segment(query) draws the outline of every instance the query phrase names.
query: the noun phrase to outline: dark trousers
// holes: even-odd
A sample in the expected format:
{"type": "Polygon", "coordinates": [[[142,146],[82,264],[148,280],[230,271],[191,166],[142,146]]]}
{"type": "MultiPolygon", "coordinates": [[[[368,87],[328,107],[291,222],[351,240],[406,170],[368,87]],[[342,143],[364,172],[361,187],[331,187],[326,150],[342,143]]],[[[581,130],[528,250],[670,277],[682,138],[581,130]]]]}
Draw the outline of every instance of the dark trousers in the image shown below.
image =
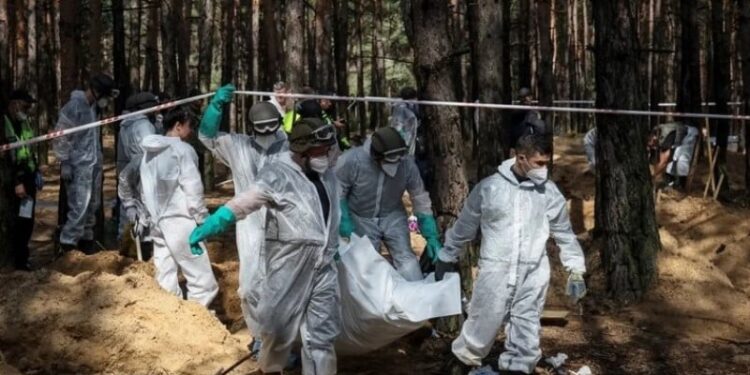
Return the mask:
{"type": "Polygon", "coordinates": [[[34,228],[35,209],[36,201],[35,193],[32,192],[30,196],[34,202],[34,207],[31,218],[23,218],[19,217],[20,204],[23,200],[14,195],[11,201],[11,212],[12,218],[9,226],[10,232],[10,245],[15,268],[19,269],[26,268],[29,258],[29,244],[34,228]]]}

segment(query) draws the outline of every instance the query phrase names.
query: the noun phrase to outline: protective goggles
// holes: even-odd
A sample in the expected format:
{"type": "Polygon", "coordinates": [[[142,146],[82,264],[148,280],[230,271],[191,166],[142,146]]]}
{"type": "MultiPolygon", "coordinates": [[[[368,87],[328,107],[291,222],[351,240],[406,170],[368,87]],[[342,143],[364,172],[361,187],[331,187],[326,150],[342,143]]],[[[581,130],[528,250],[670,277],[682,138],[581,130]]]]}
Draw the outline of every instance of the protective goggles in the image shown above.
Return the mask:
{"type": "Polygon", "coordinates": [[[317,143],[321,143],[325,144],[329,141],[334,140],[336,135],[335,128],[330,124],[326,124],[326,125],[317,129],[313,131],[305,138],[313,140],[317,143]]]}
{"type": "Polygon", "coordinates": [[[382,154],[383,161],[387,163],[396,163],[400,161],[406,153],[407,149],[406,147],[401,147],[396,149],[387,151],[382,154]]]}
{"type": "Polygon", "coordinates": [[[270,119],[253,122],[253,129],[255,133],[260,134],[267,134],[275,132],[278,130],[281,124],[282,120],[281,118],[273,118],[270,119]]]}

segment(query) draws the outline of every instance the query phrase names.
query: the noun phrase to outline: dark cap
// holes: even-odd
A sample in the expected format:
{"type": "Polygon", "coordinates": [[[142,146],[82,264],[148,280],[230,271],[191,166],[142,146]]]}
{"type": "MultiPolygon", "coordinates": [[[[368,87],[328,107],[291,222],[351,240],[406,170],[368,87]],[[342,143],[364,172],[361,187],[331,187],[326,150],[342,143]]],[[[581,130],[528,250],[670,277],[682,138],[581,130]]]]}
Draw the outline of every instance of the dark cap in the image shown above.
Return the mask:
{"type": "Polygon", "coordinates": [[[9,101],[17,100],[26,102],[32,104],[30,103],[35,103],[38,101],[32,97],[26,90],[15,90],[10,94],[9,101]]]}

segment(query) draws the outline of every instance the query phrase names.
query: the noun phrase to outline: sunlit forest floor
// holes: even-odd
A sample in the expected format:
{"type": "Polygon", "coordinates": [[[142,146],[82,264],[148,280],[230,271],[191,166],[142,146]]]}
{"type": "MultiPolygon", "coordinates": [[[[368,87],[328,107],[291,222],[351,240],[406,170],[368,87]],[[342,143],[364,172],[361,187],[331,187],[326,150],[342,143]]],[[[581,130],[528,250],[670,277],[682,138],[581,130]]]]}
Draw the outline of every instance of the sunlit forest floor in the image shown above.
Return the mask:
{"type": "MultiPolygon", "coordinates": [[[[587,253],[590,292],[581,308],[569,304],[563,294],[565,279],[554,245],[548,248],[555,268],[546,307],[550,310],[569,310],[568,323],[543,326],[542,346],[545,356],[566,353],[571,371],[587,364],[595,374],[750,374],[750,211],[738,203],[722,204],[702,198],[707,167],[703,161],[689,196],[664,193],[656,207],[663,249],[659,255],[659,279],[640,303],[618,308],[607,301],[597,248],[588,235],[594,221],[594,176],[587,171],[580,138],[556,138],[554,177],[569,200],[572,223],[587,253]]],[[[0,353],[0,374],[211,374],[245,356],[249,333],[243,323],[236,293],[238,264],[233,232],[209,243],[209,252],[221,290],[212,307],[216,316],[194,303],[185,302],[162,291],[153,279],[153,266],[124,257],[114,250],[87,257],[75,251],[55,261],[52,241],[57,220],[57,196],[58,172],[53,168],[44,169],[48,184],[39,198],[36,230],[32,242],[32,262],[42,269],[32,273],[0,272],[0,353]]],[[[364,356],[339,358],[339,374],[445,374],[450,352],[450,339],[431,338],[428,331],[415,333],[385,348],[364,356]]],[[[742,188],[743,155],[730,154],[730,184],[736,189],[742,188]]],[[[105,201],[108,217],[115,195],[113,162],[106,165],[105,201]]],[[[210,206],[215,208],[233,194],[230,183],[206,195],[210,206]]],[[[247,362],[231,374],[247,374],[254,370],[255,362],[247,362]]],[[[495,361],[502,349],[502,333],[487,361],[495,361]]],[[[423,248],[423,240],[415,234],[412,241],[416,250],[423,248]]],[[[112,161],[111,142],[108,138],[109,157],[112,161]]],[[[107,248],[116,249],[117,244],[105,244],[107,248]]]]}

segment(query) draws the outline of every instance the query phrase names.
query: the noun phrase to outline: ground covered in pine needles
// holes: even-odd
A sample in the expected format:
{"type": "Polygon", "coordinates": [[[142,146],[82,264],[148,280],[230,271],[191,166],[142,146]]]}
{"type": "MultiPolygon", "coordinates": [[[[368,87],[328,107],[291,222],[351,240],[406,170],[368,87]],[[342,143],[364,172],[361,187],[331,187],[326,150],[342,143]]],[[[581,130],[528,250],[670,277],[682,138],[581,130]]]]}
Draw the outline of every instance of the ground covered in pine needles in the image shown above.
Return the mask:
{"type": "MultiPolygon", "coordinates": [[[[690,195],[663,194],[656,208],[663,247],[658,260],[659,270],[658,281],[641,302],[624,307],[614,305],[606,298],[605,281],[599,263],[598,247],[590,240],[588,231],[593,227],[594,176],[588,173],[579,138],[557,138],[554,177],[569,200],[572,221],[588,256],[590,294],[581,307],[570,305],[563,295],[565,279],[554,245],[549,250],[554,267],[547,306],[549,310],[569,310],[567,322],[543,327],[542,347],[546,355],[567,354],[571,371],[587,365],[597,374],[750,374],[750,211],[739,202],[723,204],[701,198],[706,167],[702,166],[690,195]]],[[[89,256],[74,251],[56,261],[51,254],[57,207],[56,170],[45,170],[50,182],[40,197],[32,260],[40,269],[31,273],[0,271],[0,374],[211,374],[245,356],[249,334],[242,321],[236,290],[238,265],[232,232],[209,244],[209,253],[222,290],[212,306],[213,314],[194,303],[181,300],[162,291],[153,279],[153,265],[136,261],[113,250],[89,256]]],[[[369,355],[339,358],[340,374],[446,374],[445,364],[450,357],[450,338],[435,338],[425,329],[369,355]]],[[[730,154],[730,186],[740,189],[744,173],[742,155],[730,154]]],[[[219,205],[232,194],[231,183],[208,195],[210,206],[219,205]]],[[[114,198],[113,167],[107,169],[106,201],[109,206],[114,198]]],[[[488,361],[496,360],[502,348],[503,337],[501,333],[488,361]]],[[[256,364],[250,360],[231,374],[251,373],[256,364]]],[[[415,234],[414,247],[420,251],[424,242],[415,234]]],[[[114,250],[118,244],[104,244],[114,250]]]]}

